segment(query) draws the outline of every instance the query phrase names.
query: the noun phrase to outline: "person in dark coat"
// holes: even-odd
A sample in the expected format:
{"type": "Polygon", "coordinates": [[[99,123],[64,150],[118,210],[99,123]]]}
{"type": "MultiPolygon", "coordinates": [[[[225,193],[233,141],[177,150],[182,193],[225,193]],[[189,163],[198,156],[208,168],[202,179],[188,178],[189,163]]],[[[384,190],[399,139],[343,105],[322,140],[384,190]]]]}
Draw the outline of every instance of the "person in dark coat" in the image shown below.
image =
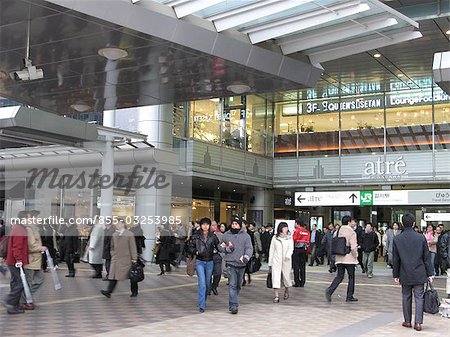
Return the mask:
{"type": "Polygon", "coordinates": [[[328,272],[332,273],[336,271],[337,269],[335,263],[335,255],[332,254],[332,241],[335,230],[334,229],[334,225],[333,223],[329,223],[328,228],[328,232],[324,234],[321,242],[323,248],[326,252],[329,268],[328,272]]]}
{"type": "Polygon", "coordinates": [[[378,237],[372,228],[372,224],[367,222],[366,226],[365,231],[362,236],[361,241],[361,248],[363,252],[363,265],[369,279],[373,277],[373,267],[375,252],[379,244],[378,237]]]}
{"type": "Polygon", "coordinates": [[[394,238],[393,243],[393,275],[395,283],[402,286],[402,303],[404,319],[402,326],[409,328],[411,327],[412,313],[412,294],[414,291],[415,305],[415,320],[414,329],[421,332],[423,321],[423,305],[424,285],[427,281],[432,282],[432,271],[430,255],[426,239],[423,235],[415,232],[412,228],[415,223],[415,219],[412,214],[408,213],[403,216],[402,220],[404,228],[403,232],[394,238]]]}
{"type": "Polygon", "coordinates": [[[174,238],[170,230],[163,225],[160,230],[160,236],[156,243],[160,245],[160,247],[156,257],[156,263],[159,264],[161,271],[159,275],[163,275],[167,272],[171,272],[170,262],[173,257],[174,238]],[[164,270],[164,266],[167,268],[164,270]]]}
{"type": "Polygon", "coordinates": [[[264,254],[264,259],[266,262],[268,261],[269,251],[271,241],[274,234],[273,227],[270,223],[266,228],[264,232],[260,234],[262,246],[262,250],[264,254]]]}
{"type": "Polygon", "coordinates": [[[79,235],[78,230],[76,224],[71,224],[67,223],[63,235],[61,242],[61,250],[64,256],[69,272],[65,277],[75,277],[74,256],[78,252],[79,246],[79,235]]]}
{"type": "Polygon", "coordinates": [[[105,261],[106,277],[102,280],[108,280],[111,262],[111,243],[112,237],[115,231],[115,227],[111,224],[107,225],[105,226],[107,226],[104,231],[103,256],[102,254],[102,256],[105,261]]]}
{"type": "Polygon", "coordinates": [[[130,230],[133,234],[135,239],[138,256],[141,256],[143,252],[143,249],[145,249],[145,237],[143,233],[143,230],[140,224],[136,224],[136,225],[130,228],[130,230]]]}

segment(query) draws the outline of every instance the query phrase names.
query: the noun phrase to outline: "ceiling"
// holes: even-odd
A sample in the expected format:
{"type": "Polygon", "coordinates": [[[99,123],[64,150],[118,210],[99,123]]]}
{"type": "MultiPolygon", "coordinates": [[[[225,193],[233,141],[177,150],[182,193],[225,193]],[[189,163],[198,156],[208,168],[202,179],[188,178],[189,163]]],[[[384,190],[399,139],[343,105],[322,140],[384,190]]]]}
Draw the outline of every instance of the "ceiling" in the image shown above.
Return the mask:
{"type": "MultiPolygon", "coordinates": [[[[1,0],[0,5],[0,95],[48,111],[64,115],[78,112],[73,106],[84,105],[95,111],[172,102],[230,95],[227,85],[244,83],[250,85],[252,93],[289,92],[282,95],[276,95],[276,99],[297,98],[297,91],[309,87],[315,87],[302,93],[302,97],[317,97],[408,88],[417,88],[431,85],[433,52],[448,50],[449,40],[445,33],[450,27],[448,12],[441,8],[441,15],[419,15],[426,10],[432,13],[438,11],[438,4],[449,4],[448,0],[399,0],[382,2],[401,12],[420,13],[413,18],[420,23],[421,38],[320,63],[324,69],[321,77],[314,86],[321,71],[307,63],[310,51],[323,52],[323,47],[297,51],[284,57],[279,45],[283,39],[271,39],[254,45],[229,30],[219,36],[227,41],[223,50],[213,50],[213,56],[203,46],[211,36],[192,33],[180,36],[178,42],[172,41],[177,32],[170,33],[157,27],[167,37],[144,34],[133,17],[127,18],[127,28],[122,22],[124,15],[119,12],[106,12],[102,6],[109,1],[97,1],[97,15],[87,15],[75,10],[70,6],[87,6],[95,1],[43,0],[1,0]],[[44,71],[44,79],[21,83],[8,78],[9,71],[23,68],[23,59],[26,55],[27,17],[31,7],[30,60],[44,71]],[[128,56],[120,61],[110,61],[98,55],[98,49],[109,45],[120,47],[128,51],[128,56]],[[194,37],[195,49],[185,46],[190,34],[194,37]],[[105,11],[110,17],[116,15],[116,20],[106,21],[99,17],[106,17],[105,11]],[[68,3],[66,8],[53,3],[68,3]],[[381,53],[381,58],[374,58],[374,53],[381,53]],[[251,52],[258,56],[251,60],[251,52]]],[[[184,21],[176,19],[183,24],[187,32],[195,18],[191,14],[184,21]]],[[[334,4],[332,0],[314,0],[310,6],[320,3],[334,4]]],[[[118,0],[111,2],[129,6],[131,1],[118,0]]],[[[142,0],[136,3],[147,6],[152,0],[142,0]]],[[[239,27],[245,32],[252,27],[239,27]]],[[[170,3],[166,7],[175,1],[157,0],[170,3]]],[[[335,24],[343,24],[342,19],[335,24]]],[[[184,0],[177,3],[194,1],[184,0]]]]}

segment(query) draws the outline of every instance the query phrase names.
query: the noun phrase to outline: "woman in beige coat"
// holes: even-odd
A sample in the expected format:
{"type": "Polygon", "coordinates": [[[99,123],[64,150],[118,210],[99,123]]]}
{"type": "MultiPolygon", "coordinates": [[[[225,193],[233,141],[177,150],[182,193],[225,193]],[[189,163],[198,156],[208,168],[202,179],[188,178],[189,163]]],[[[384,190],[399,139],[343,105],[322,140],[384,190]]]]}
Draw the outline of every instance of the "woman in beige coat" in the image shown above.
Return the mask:
{"type": "Polygon", "coordinates": [[[285,288],[284,297],[286,301],[289,297],[289,289],[292,285],[291,277],[290,277],[292,266],[292,257],[294,246],[292,237],[288,235],[288,224],[285,222],[280,222],[276,235],[272,237],[269,253],[269,257],[268,264],[271,269],[272,277],[272,282],[274,294],[274,303],[279,303],[279,290],[281,287],[281,282],[282,280],[285,288]]]}
{"type": "MultiPolygon", "coordinates": [[[[102,294],[110,299],[110,297],[116,286],[118,281],[129,279],[129,272],[132,266],[132,263],[137,263],[137,250],[134,236],[132,232],[125,229],[125,223],[121,219],[116,225],[116,232],[113,234],[111,242],[111,265],[109,275],[109,282],[107,290],[101,290],[102,294]]],[[[131,297],[136,297],[138,293],[138,286],[137,282],[130,281],[131,285],[131,297]]]]}

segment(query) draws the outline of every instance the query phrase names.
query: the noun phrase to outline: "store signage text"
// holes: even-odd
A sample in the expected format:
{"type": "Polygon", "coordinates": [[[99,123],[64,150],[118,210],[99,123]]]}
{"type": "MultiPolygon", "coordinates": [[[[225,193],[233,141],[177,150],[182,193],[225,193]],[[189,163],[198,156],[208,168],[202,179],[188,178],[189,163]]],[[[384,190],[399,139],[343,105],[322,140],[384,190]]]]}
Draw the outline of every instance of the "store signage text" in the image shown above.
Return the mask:
{"type": "Polygon", "coordinates": [[[432,104],[433,100],[435,102],[447,101],[450,100],[450,96],[442,92],[435,92],[433,97],[431,89],[430,90],[412,93],[407,93],[391,94],[389,97],[389,106],[410,105],[410,106],[420,104],[432,104]]]}
{"type": "Polygon", "coordinates": [[[406,167],[406,162],[404,161],[402,155],[395,160],[391,161],[383,161],[381,157],[378,157],[377,161],[373,162],[368,162],[364,163],[364,175],[368,176],[371,178],[378,178],[388,176],[399,176],[407,174],[406,167]]]}
{"type": "Polygon", "coordinates": [[[359,98],[354,100],[348,101],[341,101],[343,102],[325,100],[320,102],[310,102],[306,103],[306,112],[310,114],[321,112],[347,111],[378,108],[382,107],[382,98],[374,99],[369,99],[359,98]]]}

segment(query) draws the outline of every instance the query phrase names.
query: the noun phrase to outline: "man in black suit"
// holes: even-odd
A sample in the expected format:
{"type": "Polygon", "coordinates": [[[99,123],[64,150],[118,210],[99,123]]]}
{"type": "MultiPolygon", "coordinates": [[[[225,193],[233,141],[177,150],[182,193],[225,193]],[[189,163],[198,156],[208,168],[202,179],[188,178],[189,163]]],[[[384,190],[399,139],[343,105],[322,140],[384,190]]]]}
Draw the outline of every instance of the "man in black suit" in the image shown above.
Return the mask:
{"type": "Polygon", "coordinates": [[[412,214],[407,213],[403,216],[402,220],[404,228],[403,232],[395,237],[393,241],[393,275],[395,283],[402,285],[402,303],[404,319],[402,326],[409,328],[411,327],[412,313],[412,292],[414,292],[415,304],[415,321],[414,328],[417,332],[422,330],[423,316],[423,305],[424,285],[427,281],[432,282],[432,274],[430,254],[425,236],[414,231],[415,219],[412,214]]]}

